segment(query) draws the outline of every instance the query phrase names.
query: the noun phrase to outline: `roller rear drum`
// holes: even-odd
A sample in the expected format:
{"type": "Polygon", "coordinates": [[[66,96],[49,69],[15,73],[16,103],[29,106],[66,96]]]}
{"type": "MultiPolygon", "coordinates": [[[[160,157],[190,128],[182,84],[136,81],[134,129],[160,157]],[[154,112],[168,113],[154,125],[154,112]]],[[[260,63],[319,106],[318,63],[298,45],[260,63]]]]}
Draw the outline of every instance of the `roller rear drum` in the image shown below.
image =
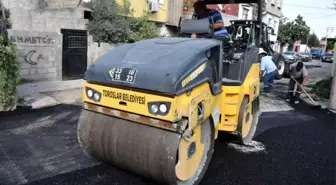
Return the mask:
{"type": "Polygon", "coordinates": [[[136,173],[142,176],[150,178],[162,184],[183,185],[198,185],[207,169],[213,153],[214,141],[214,129],[212,124],[209,119],[193,130],[193,135],[190,140],[186,140],[178,133],[126,120],[86,110],[83,110],[80,117],[78,127],[78,140],[84,152],[102,161],[136,173]]]}

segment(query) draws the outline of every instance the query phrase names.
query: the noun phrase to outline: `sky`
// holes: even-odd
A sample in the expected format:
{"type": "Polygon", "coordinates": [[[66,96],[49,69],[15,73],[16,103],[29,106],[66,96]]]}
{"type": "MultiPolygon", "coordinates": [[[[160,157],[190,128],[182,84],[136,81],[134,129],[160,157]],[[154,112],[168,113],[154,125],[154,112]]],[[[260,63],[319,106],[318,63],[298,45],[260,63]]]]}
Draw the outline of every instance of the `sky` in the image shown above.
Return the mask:
{"type": "Polygon", "coordinates": [[[320,39],[326,35],[327,27],[333,27],[334,29],[333,33],[329,33],[329,37],[336,37],[336,9],[332,10],[327,7],[336,7],[332,4],[336,2],[336,0],[283,0],[283,4],[282,11],[283,15],[290,20],[294,20],[299,13],[306,22],[307,26],[311,27],[310,28],[311,32],[315,32],[320,39]]]}

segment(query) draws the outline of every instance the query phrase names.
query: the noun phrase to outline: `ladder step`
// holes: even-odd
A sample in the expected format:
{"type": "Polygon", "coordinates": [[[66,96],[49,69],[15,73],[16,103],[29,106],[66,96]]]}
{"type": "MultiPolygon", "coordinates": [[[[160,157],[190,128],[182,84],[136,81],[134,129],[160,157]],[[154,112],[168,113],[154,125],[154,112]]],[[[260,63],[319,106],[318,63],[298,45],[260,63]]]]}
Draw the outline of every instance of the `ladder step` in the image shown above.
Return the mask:
{"type": "Polygon", "coordinates": [[[228,100],[223,103],[233,105],[238,105],[238,102],[234,101],[233,101],[228,100]]]}
{"type": "Polygon", "coordinates": [[[238,124],[236,122],[232,122],[226,121],[225,120],[224,125],[229,126],[234,126],[238,124]]]}

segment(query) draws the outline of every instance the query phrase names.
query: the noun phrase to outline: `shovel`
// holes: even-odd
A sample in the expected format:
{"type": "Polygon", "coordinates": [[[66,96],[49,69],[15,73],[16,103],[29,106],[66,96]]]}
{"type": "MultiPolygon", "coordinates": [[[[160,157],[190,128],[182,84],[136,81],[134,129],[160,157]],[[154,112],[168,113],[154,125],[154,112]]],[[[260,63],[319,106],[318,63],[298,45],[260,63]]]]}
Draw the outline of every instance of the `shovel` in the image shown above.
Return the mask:
{"type": "MultiPolygon", "coordinates": [[[[315,101],[313,99],[308,93],[302,86],[301,84],[296,81],[298,80],[295,80],[295,78],[291,76],[291,80],[292,78],[296,83],[296,85],[301,87],[302,90],[314,104],[313,107],[320,108],[321,108],[321,105],[320,105],[315,101]]],[[[298,88],[295,88],[295,94],[297,89],[298,88]]]]}

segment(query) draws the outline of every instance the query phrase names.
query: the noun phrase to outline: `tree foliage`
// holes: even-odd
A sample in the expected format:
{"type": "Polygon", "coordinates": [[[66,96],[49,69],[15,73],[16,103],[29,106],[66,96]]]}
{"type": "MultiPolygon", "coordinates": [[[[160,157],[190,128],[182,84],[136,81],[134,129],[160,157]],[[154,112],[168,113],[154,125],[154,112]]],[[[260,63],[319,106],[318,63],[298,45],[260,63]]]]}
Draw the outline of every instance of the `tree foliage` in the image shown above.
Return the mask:
{"type": "Polygon", "coordinates": [[[0,6],[0,9],[4,8],[5,16],[4,18],[1,10],[0,17],[0,50],[0,108],[3,109],[11,108],[15,104],[16,88],[19,82],[20,74],[20,63],[17,57],[17,52],[15,44],[8,39],[7,30],[11,28],[10,15],[10,11],[6,8],[0,6]]]}
{"type": "Polygon", "coordinates": [[[310,31],[310,29],[306,24],[306,23],[301,15],[298,15],[296,19],[294,21],[286,22],[286,21],[282,19],[280,22],[279,29],[278,40],[282,43],[287,43],[291,45],[296,41],[302,39],[306,38],[310,31]]]}
{"type": "Polygon", "coordinates": [[[17,86],[19,82],[20,72],[20,64],[17,58],[17,53],[15,44],[13,43],[8,39],[0,35],[0,107],[5,108],[9,107],[16,103],[15,101],[14,103],[16,92],[16,86],[17,86]]]}
{"type": "Polygon", "coordinates": [[[147,21],[149,20],[145,17],[140,17],[142,18],[133,18],[129,19],[129,25],[128,42],[134,42],[145,39],[157,37],[158,36],[157,31],[157,27],[154,23],[147,21]]]}
{"type": "Polygon", "coordinates": [[[148,21],[146,17],[136,18],[132,16],[133,10],[130,9],[130,3],[126,0],[124,0],[123,5],[119,5],[115,0],[97,0],[94,4],[94,8],[92,18],[89,23],[89,31],[95,41],[111,43],[123,43],[139,41],[139,40],[157,37],[157,28],[154,22],[148,21]]]}
{"type": "Polygon", "coordinates": [[[12,25],[10,21],[10,14],[11,16],[10,10],[6,8],[1,6],[2,3],[0,3],[0,34],[6,36],[7,36],[7,29],[10,29],[12,25]],[[4,9],[5,17],[3,17],[2,11],[2,7],[4,9]]]}
{"type": "Polygon", "coordinates": [[[309,35],[308,44],[309,47],[319,47],[320,46],[320,42],[316,34],[314,33],[309,35]]]}
{"type": "Polygon", "coordinates": [[[335,42],[328,42],[327,46],[327,50],[333,50],[335,45],[335,42]]]}

